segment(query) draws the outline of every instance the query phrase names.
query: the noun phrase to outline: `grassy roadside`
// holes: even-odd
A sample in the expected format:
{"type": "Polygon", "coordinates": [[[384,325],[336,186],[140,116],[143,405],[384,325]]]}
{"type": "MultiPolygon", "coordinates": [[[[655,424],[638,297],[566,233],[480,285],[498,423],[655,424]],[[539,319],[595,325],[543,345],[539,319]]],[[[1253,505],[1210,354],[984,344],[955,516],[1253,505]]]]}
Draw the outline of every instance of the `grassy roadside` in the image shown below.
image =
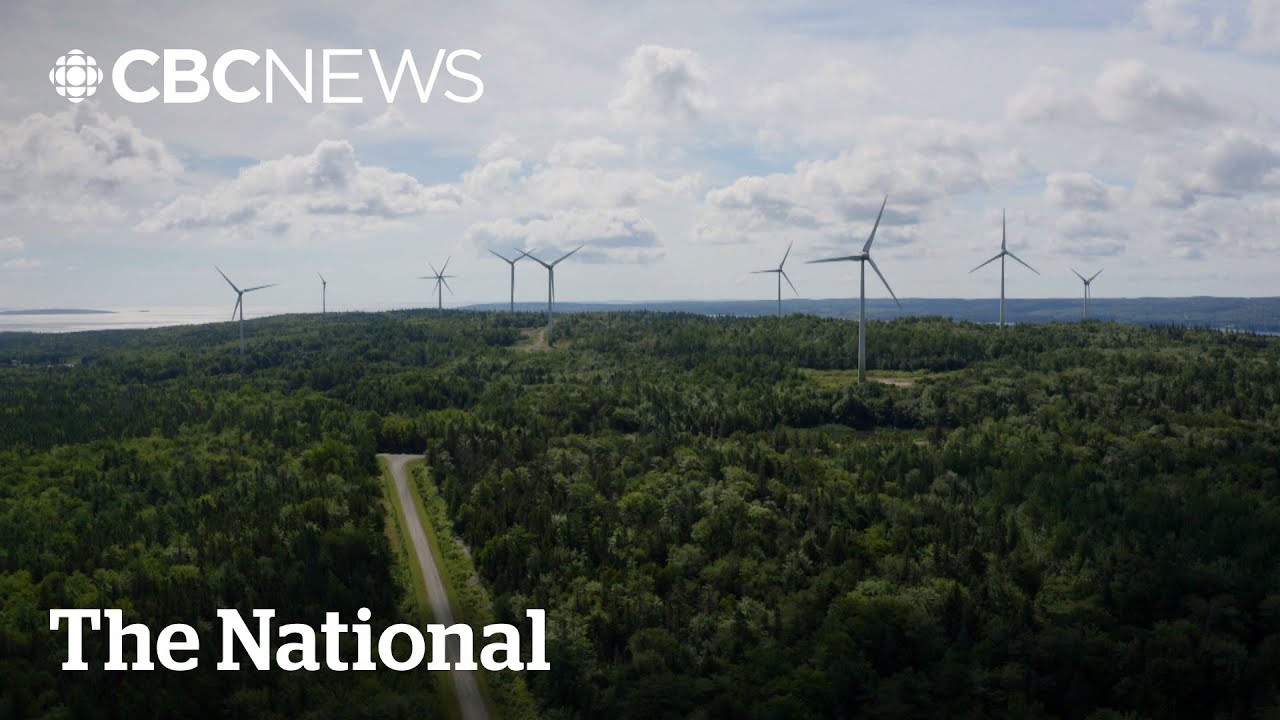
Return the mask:
{"type": "MultiPolygon", "coordinates": [[[[443,575],[447,593],[458,620],[478,628],[495,622],[491,603],[483,586],[478,580],[471,558],[453,532],[444,501],[431,481],[426,466],[419,461],[409,466],[414,498],[419,507],[436,561],[443,575]]],[[[493,717],[505,720],[532,720],[537,717],[536,704],[520,673],[482,671],[477,674],[481,691],[493,717]]]]}
{"type": "MultiPolygon", "coordinates": [[[[384,458],[378,458],[381,469],[384,508],[386,512],[385,532],[396,560],[393,569],[393,574],[402,591],[402,605],[400,609],[404,617],[417,619],[421,627],[434,621],[421,570],[412,553],[411,546],[404,524],[404,515],[389,464],[384,458]]],[[[435,677],[435,685],[450,720],[461,720],[461,710],[447,673],[432,673],[435,677]]]]}

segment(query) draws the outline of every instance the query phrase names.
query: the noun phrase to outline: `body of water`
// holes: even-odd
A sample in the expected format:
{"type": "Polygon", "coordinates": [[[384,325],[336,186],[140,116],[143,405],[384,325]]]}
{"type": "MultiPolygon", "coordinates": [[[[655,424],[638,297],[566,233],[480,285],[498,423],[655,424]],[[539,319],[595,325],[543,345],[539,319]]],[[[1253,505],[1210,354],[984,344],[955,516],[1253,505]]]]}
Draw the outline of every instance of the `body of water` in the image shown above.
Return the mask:
{"type": "MultiPolygon", "coordinates": [[[[72,332],[98,330],[151,328],[169,326],[203,324],[228,321],[232,318],[228,307],[192,307],[188,306],[144,309],[120,309],[109,312],[16,314],[0,314],[0,332],[72,332]]],[[[290,312],[289,309],[276,308],[269,310],[265,309],[246,315],[246,319],[262,317],[290,312]]]]}

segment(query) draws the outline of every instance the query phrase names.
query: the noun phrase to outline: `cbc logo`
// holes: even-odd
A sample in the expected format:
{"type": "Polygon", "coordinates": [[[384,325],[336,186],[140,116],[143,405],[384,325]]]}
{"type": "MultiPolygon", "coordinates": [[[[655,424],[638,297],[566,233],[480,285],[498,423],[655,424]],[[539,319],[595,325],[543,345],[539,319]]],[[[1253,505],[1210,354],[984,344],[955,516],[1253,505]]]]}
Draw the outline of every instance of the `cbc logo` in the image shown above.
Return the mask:
{"type": "Polygon", "coordinates": [[[77,49],[73,49],[66,54],[58,58],[53,69],[49,72],[49,78],[59,95],[65,97],[73,103],[78,103],[87,97],[92,96],[104,78],[103,71],[98,67],[94,58],[77,49]]]}
{"type": "MultiPolygon", "coordinates": [[[[272,48],[262,53],[246,49],[230,49],[212,59],[196,49],[168,48],[159,53],[146,49],[129,49],[107,64],[113,69],[109,82],[116,95],[128,103],[147,103],[160,99],[164,104],[200,103],[214,94],[229,103],[248,103],[262,98],[265,103],[274,103],[276,86],[291,88],[304,103],[314,103],[317,86],[322,104],[364,103],[365,97],[349,93],[361,78],[360,64],[373,71],[386,102],[395,102],[399,94],[416,94],[419,103],[427,104],[439,77],[445,75],[475,87],[473,93],[464,96],[446,88],[442,94],[449,101],[464,104],[475,102],[485,91],[482,79],[457,67],[458,58],[480,61],[481,54],[470,49],[437,49],[433,62],[416,62],[412,50],[404,49],[398,60],[381,58],[375,49],[344,48],[306,49],[303,55],[286,63],[272,48]],[[136,66],[152,66],[152,79],[149,85],[136,74],[130,82],[131,69],[148,72],[136,66]],[[251,77],[255,70],[266,86],[253,82],[251,77]],[[245,65],[251,70],[235,72],[229,68],[245,65]],[[312,63],[315,53],[321,55],[319,63],[312,63]]],[[[58,58],[47,76],[59,95],[77,104],[94,95],[107,78],[95,58],[76,48],[58,58]]]]}

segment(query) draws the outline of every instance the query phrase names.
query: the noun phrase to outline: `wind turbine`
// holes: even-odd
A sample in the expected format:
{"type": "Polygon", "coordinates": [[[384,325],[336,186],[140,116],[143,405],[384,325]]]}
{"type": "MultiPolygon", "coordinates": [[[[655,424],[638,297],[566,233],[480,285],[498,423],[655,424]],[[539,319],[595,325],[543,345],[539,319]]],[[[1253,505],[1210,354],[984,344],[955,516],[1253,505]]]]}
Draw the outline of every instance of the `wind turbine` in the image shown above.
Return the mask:
{"type": "Polygon", "coordinates": [[[866,374],[865,367],[865,328],[866,324],[865,309],[865,267],[869,263],[897,304],[901,308],[900,303],[870,254],[871,247],[887,201],[886,195],[872,230],[862,249],[861,254],[810,261],[808,264],[836,262],[860,262],[860,293],[858,339],[858,378],[860,383],[865,381],[866,374]]]}
{"type": "Polygon", "coordinates": [[[514,283],[515,279],[514,268],[515,264],[524,257],[523,255],[517,256],[513,259],[509,259],[493,250],[489,250],[493,254],[510,265],[510,312],[514,312],[514,283]]]}
{"type": "Polygon", "coordinates": [[[555,266],[583,248],[583,244],[549,263],[542,260],[527,251],[517,250],[522,257],[528,257],[543,266],[548,272],[548,298],[547,321],[547,344],[552,345],[554,340],[552,336],[555,294],[554,287],[554,272],[555,266]]]}
{"type": "Polygon", "coordinates": [[[317,273],[322,283],[322,314],[327,314],[327,282],[321,273],[317,273]]]}
{"type": "Polygon", "coordinates": [[[247,293],[275,286],[275,284],[270,284],[241,289],[236,286],[216,265],[215,268],[218,272],[237,294],[237,301],[233,309],[232,318],[234,321],[239,311],[239,328],[240,350],[241,355],[244,355],[243,300],[243,296],[247,293]]]}
{"type": "Polygon", "coordinates": [[[1009,256],[1038,275],[1040,273],[1007,249],[1007,237],[1004,211],[1002,209],[1002,248],[999,254],[971,270],[971,274],[998,259],[1001,261],[1001,286],[999,320],[999,325],[1002,329],[1005,325],[1005,257],[1009,256]]]}
{"type": "Polygon", "coordinates": [[[1073,268],[1072,271],[1083,283],[1084,287],[1084,296],[1082,314],[1082,320],[1087,318],[1088,307],[1091,296],[1091,283],[1102,272],[1102,268],[1092,276],[1087,279],[1073,268]]]}
{"type": "Polygon", "coordinates": [[[778,316],[782,318],[782,292],[781,287],[782,281],[784,278],[798,297],[798,292],[793,284],[785,272],[784,267],[793,243],[789,243],[788,247],[781,262],[776,269],[772,269],[755,271],[751,274],[767,274],[772,273],[777,275],[777,308],[778,316]]]}
{"type": "Polygon", "coordinates": [[[436,281],[434,289],[438,297],[438,310],[442,312],[442,297],[443,289],[447,288],[452,295],[452,288],[448,286],[447,279],[455,278],[457,276],[449,276],[444,274],[451,257],[446,259],[445,263],[438,272],[429,261],[428,264],[434,274],[429,276],[422,276],[418,279],[433,279],[436,281]]]}

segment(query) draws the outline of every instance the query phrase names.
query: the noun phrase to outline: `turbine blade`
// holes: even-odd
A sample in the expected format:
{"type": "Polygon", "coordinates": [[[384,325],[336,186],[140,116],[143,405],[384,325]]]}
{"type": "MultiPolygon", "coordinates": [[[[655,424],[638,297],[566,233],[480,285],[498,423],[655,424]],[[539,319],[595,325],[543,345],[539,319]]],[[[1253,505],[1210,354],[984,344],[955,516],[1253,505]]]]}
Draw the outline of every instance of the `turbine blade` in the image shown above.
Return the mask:
{"type": "Polygon", "coordinates": [[[1006,211],[1002,208],[1002,251],[1007,249],[1006,211]]]}
{"type": "Polygon", "coordinates": [[[1038,275],[1040,274],[1039,272],[1023,261],[1014,254],[1009,251],[1008,255],[1015,260],[1038,275]]]}
{"type": "Polygon", "coordinates": [[[451,288],[447,282],[444,277],[441,277],[441,281],[444,285],[445,288],[449,290],[449,291],[453,296],[453,292],[451,288]]]}
{"type": "Polygon", "coordinates": [[[533,255],[531,251],[517,250],[522,258],[526,257],[533,260],[548,269],[552,266],[534,255],[533,255]]]}
{"type": "Polygon", "coordinates": [[[1090,282],[1102,273],[1102,269],[1098,270],[1094,275],[1089,278],[1089,282],[1090,282]]]}
{"type": "Polygon", "coordinates": [[[503,255],[498,253],[490,248],[489,252],[497,257],[510,264],[512,264],[516,261],[509,259],[503,255]]]}
{"type": "Polygon", "coordinates": [[[1071,268],[1072,272],[1080,279],[1087,284],[1089,282],[1086,278],[1073,268],[1071,268]]]}
{"type": "Polygon", "coordinates": [[[878,267],[874,261],[868,256],[867,261],[890,293],[900,310],[901,308],[901,304],[878,267]]]}
{"type": "Polygon", "coordinates": [[[450,255],[446,260],[440,271],[440,274],[443,274],[447,269],[447,267],[451,259],[450,255]]]}
{"type": "Polygon", "coordinates": [[[771,269],[769,270],[751,271],[750,274],[768,274],[782,272],[779,270],[771,269]]]}
{"type": "Polygon", "coordinates": [[[273,283],[271,284],[247,288],[242,292],[246,293],[275,286],[277,284],[273,283]]]}
{"type": "Polygon", "coordinates": [[[218,272],[224,279],[237,293],[241,291],[239,289],[216,265],[215,268],[218,272]]]}
{"type": "Polygon", "coordinates": [[[238,295],[236,304],[233,308],[233,312],[231,317],[233,321],[236,319],[236,315],[241,305],[242,295],[238,295]]]}
{"type": "Polygon", "coordinates": [[[1002,250],[1002,253],[1000,253],[976,267],[969,272],[973,273],[998,259],[1005,254],[1002,250]]]}
{"type": "Polygon", "coordinates": [[[434,276],[436,276],[440,275],[440,271],[436,270],[430,261],[428,261],[428,265],[432,272],[434,276]]]}
{"type": "Polygon", "coordinates": [[[327,281],[325,279],[322,274],[318,273],[317,274],[321,280],[323,285],[327,285],[327,281]]]}
{"type": "Polygon", "coordinates": [[[585,246],[581,244],[580,245],[567,253],[563,255],[550,264],[555,265],[566,259],[583,248],[585,246]]]}
{"type": "Polygon", "coordinates": [[[789,256],[789,253],[792,248],[794,241],[790,241],[788,245],[787,249],[782,260],[779,265],[778,269],[780,272],[785,265],[785,263],[789,256]]]}
{"type": "Polygon", "coordinates": [[[852,255],[850,256],[846,256],[808,261],[806,264],[812,264],[836,262],[851,261],[856,261],[861,260],[863,256],[859,255],[852,255]]]}
{"type": "Polygon", "coordinates": [[[880,223],[887,201],[887,193],[886,195],[872,230],[864,246],[862,251],[864,255],[869,252],[875,237],[876,232],[880,223]]]}
{"type": "Polygon", "coordinates": [[[796,295],[798,297],[798,291],[792,282],[784,271],[779,270],[780,275],[781,273],[782,278],[786,280],[788,284],[796,295]]]}

